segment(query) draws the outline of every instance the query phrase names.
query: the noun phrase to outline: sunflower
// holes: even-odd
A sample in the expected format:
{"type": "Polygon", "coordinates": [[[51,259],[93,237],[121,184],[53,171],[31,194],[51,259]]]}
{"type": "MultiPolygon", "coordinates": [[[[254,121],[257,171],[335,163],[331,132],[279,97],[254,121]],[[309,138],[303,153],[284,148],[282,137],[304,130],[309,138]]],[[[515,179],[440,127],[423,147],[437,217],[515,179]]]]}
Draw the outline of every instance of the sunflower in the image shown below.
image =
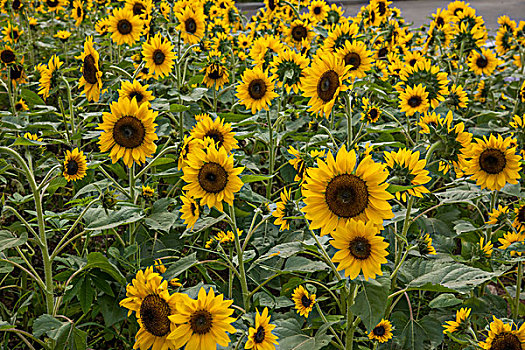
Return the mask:
{"type": "Polygon", "coordinates": [[[350,219],[343,225],[338,226],[331,234],[334,239],[329,243],[338,250],[331,259],[334,263],[338,263],[337,270],[345,270],[345,276],[354,279],[362,272],[365,279],[375,279],[376,275],[382,275],[381,265],[387,262],[386,256],[388,255],[387,248],[389,244],[378,234],[380,228],[370,220],[366,222],[358,220],[350,219]]]}
{"type": "Polygon", "coordinates": [[[176,16],[180,24],[175,28],[180,31],[180,34],[184,42],[191,45],[196,44],[203,38],[206,25],[204,21],[204,15],[203,11],[201,7],[197,8],[193,8],[190,6],[185,6],[181,11],[176,13],[176,16]]]}
{"type": "Polygon", "coordinates": [[[456,317],[455,321],[446,321],[446,324],[443,325],[444,328],[443,333],[446,334],[454,333],[455,332],[466,327],[467,325],[466,323],[469,317],[471,310],[470,308],[462,308],[456,312],[456,317]]]}
{"type": "Polygon", "coordinates": [[[149,42],[145,42],[142,47],[142,54],[146,63],[145,65],[155,76],[155,80],[169,75],[173,68],[174,64],[175,55],[173,51],[174,47],[168,39],[162,37],[161,33],[157,33],[149,42]]]}
{"type": "Polygon", "coordinates": [[[297,150],[291,145],[288,149],[288,153],[294,156],[294,158],[289,160],[289,164],[293,166],[297,173],[294,178],[294,181],[300,182],[302,184],[307,176],[306,174],[306,170],[309,166],[313,166],[317,158],[324,158],[325,154],[325,150],[312,150],[303,154],[297,150]]]}
{"type": "Polygon", "coordinates": [[[272,330],[277,326],[270,324],[270,317],[268,314],[268,309],[266,306],[261,314],[256,310],[255,324],[255,328],[251,327],[249,328],[248,339],[245,345],[245,349],[264,350],[268,350],[275,349],[275,344],[279,345],[277,341],[278,337],[272,334],[272,330]]]}
{"type": "MultiPolygon", "coordinates": [[[[502,245],[498,248],[504,250],[514,243],[520,242],[523,244],[525,240],[525,235],[523,232],[519,233],[512,232],[508,232],[504,234],[503,238],[499,238],[498,240],[502,245]]],[[[521,251],[515,252],[517,251],[511,251],[509,255],[513,256],[516,254],[519,256],[523,255],[521,251]]]]}
{"type": "Polygon", "coordinates": [[[374,328],[368,335],[369,339],[372,340],[376,340],[380,342],[380,343],[384,343],[386,342],[393,337],[392,329],[392,325],[390,321],[382,319],[374,328]]]}
{"type": "Polygon", "coordinates": [[[59,30],[54,36],[64,43],[67,42],[67,41],[71,35],[71,34],[69,31],[65,30],[59,30]]]}
{"type": "Polygon", "coordinates": [[[449,97],[448,95],[449,104],[450,106],[455,108],[456,110],[462,108],[467,108],[468,99],[467,94],[464,90],[462,86],[460,85],[453,84],[449,91],[449,97]]]}
{"type": "Polygon", "coordinates": [[[285,48],[279,37],[272,35],[266,35],[263,37],[257,38],[253,43],[250,52],[250,56],[253,60],[256,66],[263,68],[267,68],[270,63],[275,57],[280,56],[285,48]]]}
{"type": "Polygon", "coordinates": [[[132,282],[126,288],[126,298],[121,301],[119,305],[128,309],[128,316],[135,312],[140,328],[135,337],[136,342],[133,349],[148,349],[153,346],[154,349],[160,349],[165,350],[178,348],[173,340],[169,339],[170,333],[176,329],[176,325],[168,318],[175,314],[177,304],[185,304],[190,299],[185,294],[179,293],[170,294],[168,290],[168,281],[162,279],[160,275],[153,271],[153,265],[144,270],[140,270],[132,282]]]}
{"type": "Polygon", "coordinates": [[[166,20],[169,20],[169,16],[171,12],[171,7],[169,3],[164,1],[160,3],[159,8],[161,13],[166,20]]]}
{"type": "Polygon", "coordinates": [[[218,91],[229,81],[229,73],[225,63],[225,57],[218,51],[212,51],[208,56],[208,62],[202,70],[204,73],[203,83],[205,83],[208,88],[213,88],[218,91]]]}
{"type": "Polygon", "coordinates": [[[517,325],[515,330],[512,324],[505,324],[499,319],[493,316],[493,320],[490,324],[490,329],[487,337],[484,342],[479,342],[478,344],[482,349],[489,350],[523,350],[525,347],[525,324],[524,322],[518,330],[517,325]]]}
{"type": "MultiPolygon", "coordinates": [[[[16,87],[16,84],[22,84],[27,82],[27,76],[23,65],[21,64],[14,64],[9,66],[9,73],[13,86],[16,87]]],[[[23,63],[23,59],[22,57],[22,62],[20,63],[23,63]]]]}
{"type": "Polygon", "coordinates": [[[471,143],[468,148],[464,148],[462,152],[469,161],[465,164],[464,171],[466,175],[472,175],[472,179],[483,189],[486,188],[490,190],[499,190],[504,187],[506,183],[516,184],[520,178],[519,172],[521,168],[520,164],[521,156],[517,155],[515,147],[510,147],[511,139],[510,137],[503,139],[501,135],[495,137],[492,133],[489,138],[485,136],[483,140],[476,138],[476,143],[471,143]]]}
{"type": "Polygon", "coordinates": [[[143,29],[143,21],[137,16],[133,16],[132,12],[123,8],[119,9],[115,8],[108,20],[108,30],[111,34],[112,40],[118,45],[127,44],[131,46],[140,39],[143,29]]]}
{"type": "MultiPolygon", "coordinates": [[[[483,103],[485,102],[488,95],[489,90],[486,86],[485,82],[486,81],[482,80],[478,83],[477,89],[474,96],[474,99],[478,101],[483,103]]],[[[522,96],[522,102],[525,102],[525,89],[523,89],[524,94],[522,96]]]]}
{"type": "Polygon", "coordinates": [[[372,52],[367,49],[365,43],[361,41],[357,41],[351,42],[347,41],[344,46],[336,51],[336,53],[342,61],[344,61],[345,65],[349,67],[349,73],[351,77],[358,78],[363,78],[366,76],[366,72],[370,70],[372,66],[372,59],[371,61],[372,52]]]}
{"type": "Polygon", "coordinates": [[[110,21],[108,16],[97,21],[95,25],[95,29],[100,36],[107,34],[109,29],[109,25],[110,21]]]}
{"type": "Polygon", "coordinates": [[[85,17],[85,12],[83,6],[83,1],[81,0],[74,0],[73,5],[72,13],[72,17],[75,19],[75,26],[79,27],[85,17]]]}
{"type": "Polygon", "coordinates": [[[254,114],[262,109],[268,109],[271,104],[271,100],[278,96],[278,94],[274,92],[274,76],[268,77],[268,71],[263,71],[261,67],[256,67],[252,69],[247,69],[243,72],[241,84],[237,86],[237,90],[236,97],[240,99],[240,104],[244,105],[247,109],[251,109],[253,115],[254,114]]]}
{"type": "Polygon", "coordinates": [[[2,34],[4,35],[4,41],[12,43],[17,43],[20,37],[24,32],[24,31],[19,30],[18,26],[12,26],[9,22],[6,27],[2,30],[2,34]]]}
{"type": "Polygon", "coordinates": [[[22,111],[28,111],[29,109],[28,105],[26,103],[23,99],[20,99],[15,105],[15,110],[19,112],[22,111]]]}
{"type": "Polygon", "coordinates": [[[147,104],[138,105],[136,99],[129,100],[126,98],[121,98],[117,102],[113,102],[110,106],[111,112],[103,112],[103,123],[96,128],[103,131],[100,136],[99,143],[101,152],[105,152],[110,150],[110,155],[114,164],[118,159],[123,158],[125,164],[131,168],[134,162],[140,164],[144,163],[146,157],[151,157],[155,152],[157,147],[154,142],[158,137],[155,131],[156,124],[154,123],[158,113],[150,110],[147,104]]]}
{"type": "Polygon", "coordinates": [[[43,66],[42,70],[40,71],[41,75],[39,80],[40,84],[40,89],[37,93],[42,95],[45,100],[50,95],[50,90],[56,86],[58,82],[58,71],[63,64],[57,56],[53,55],[48,62],[48,64],[43,66]]]}
{"type": "Polygon", "coordinates": [[[436,27],[441,28],[445,26],[451,21],[451,17],[449,12],[445,9],[437,8],[436,13],[432,15],[433,19],[433,23],[435,23],[436,27]]]}
{"type": "Polygon", "coordinates": [[[85,154],[76,147],[72,152],[68,150],[66,151],[66,155],[64,163],[64,168],[63,175],[68,182],[82,179],[86,175],[87,165],[85,154]]]}
{"type": "Polygon", "coordinates": [[[64,10],[64,9],[67,5],[66,0],[46,0],[44,1],[47,6],[47,11],[50,12],[57,12],[64,10]]]}
{"type": "Polygon", "coordinates": [[[99,102],[100,92],[102,85],[102,72],[99,67],[99,54],[93,45],[93,37],[88,36],[84,44],[84,50],[81,55],[75,58],[83,60],[82,75],[79,81],[79,88],[84,88],[84,92],[88,101],[99,102]]]}
{"type": "Polygon", "coordinates": [[[338,227],[343,227],[350,219],[362,220],[378,225],[382,224],[384,219],[389,219],[393,217],[392,209],[387,200],[392,199],[392,195],[386,191],[388,184],[384,182],[388,178],[388,173],[382,165],[374,162],[370,156],[366,157],[356,166],[357,158],[354,150],[348,151],[344,145],[338,152],[335,160],[332,153],[328,153],[326,162],[318,158],[317,162],[318,168],[309,168],[307,172],[308,176],[302,190],[306,206],[302,209],[305,213],[306,219],[311,220],[310,227],[314,229],[321,228],[321,235],[326,235],[338,227]]]}
{"type": "Polygon", "coordinates": [[[503,26],[498,29],[496,37],[496,51],[502,56],[504,55],[512,49],[513,45],[512,41],[514,36],[513,30],[508,28],[504,26],[503,26]]]}
{"type": "Polygon", "coordinates": [[[196,222],[200,215],[200,207],[196,200],[191,197],[186,193],[180,197],[183,203],[183,204],[180,210],[181,214],[181,219],[183,219],[185,224],[186,224],[187,228],[193,228],[196,222]]]}
{"type": "Polygon", "coordinates": [[[154,100],[155,97],[153,96],[151,91],[148,91],[149,85],[142,85],[138,80],[133,80],[133,83],[129,81],[122,81],[120,89],[118,91],[119,95],[119,99],[122,98],[126,98],[131,101],[134,98],[137,102],[138,106],[141,106],[142,104],[146,104],[150,107],[150,101],[154,100]]]}
{"type": "Polygon", "coordinates": [[[313,0],[315,1],[311,1],[310,5],[308,7],[310,16],[317,22],[319,22],[323,21],[326,17],[330,8],[328,4],[323,0],[313,0]]]}
{"type": "Polygon", "coordinates": [[[224,123],[224,120],[218,117],[214,120],[206,113],[195,117],[198,121],[191,131],[191,137],[194,139],[204,140],[207,138],[211,138],[217,147],[225,149],[228,154],[234,149],[238,148],[238,144],[233,131],[232,133],[232,127],[231,123],[224,123]]]}
{"type": "Polygon", "coordinates": [[[286,39],[290,44],[292,46],[300,50],[302,49],[304,41],[311,42],[315,35],[314,31],[312,29],[310,24],[306,21],[300,20],[301,19],[296,19],[287,26],[286,39]]]}
{"type": "Polygon", "coordinates": [[[170,321],[179,326],[169,334],[168,339],[172,341],[177,345],[173,348],[180,348],[184,346],[188,350],[206,350],[216,348],[217,344],[226,347],[230,343],[230,339],[226,332],[235,333],[235,328],[230,324],[236,320],[231,316],[234,310],[228,307],[233,303],[233,300],[223,300],[223,295],[216,296],[212,287],[207,294],[204,288],[201,288],[198,294],[198,299],[194,300],[189,298],[183,302],[177,303],[175,315],[169,316],[170,321]]]}
{"type": "Polygon", "coordinates": [[[317,115],[324,116],[328,118],[332,111],[334,105],[340,93],[346,91],[348,88],[344,83],[348,77],[350,67],[344,65],[343,61],[338,58],[335,54],[320,50],[314,59],[311,66],[304,71],[305,76],[301,81],[301,88],[303,91],[303,96],[310,98],[308,105],[310,106],[309,111],[317,115]]]}
{"type": "Polygon", "coordinates": [[[477,75],[481,75],[483,74],[487,75],[491,75],[492,73],[500,63],[500,61],[490,49],[480,48],[481,52],[474,50],[471,53],[469,57],[468,65],[473,72],[477,75]]]}
{"type": "Polygon", "coordinates": [[[418,249],[421,255],[425,256],[426,255],[435,255],[437,254],[435,249],[432,244],[432,239],[428,233],[424,235],[423,236],[423,237],[419,239],[418,245],[418,249]]]}
{"type": "Polygon", "coordinates": [[[36,18],[32,17],[28,17],[28,21],[29,27],[31,30],[36,30],[36,26],[38,25],[38,22],[36,18]]]}
{"type": "Polygon", "coordinates": [[[234,198],[234,193],[240,190],[243,184],[238,176],[245,167],[234,168],[233,161],[233,156],[228,156],[226,149],[222,147],[218,149],[212,143],[206,150],[196,149],[195,152],[188,154],[188,158],[186,165],[183,169],[184,174],[182,179],[188,183],[182,188],[187,191],[195,198],[199,200],[210,208],[215,207],[222,212],[224,201],[232,206],[234,198]]]}
{"type": "Polygon", "coordinates": [[[145,186],[143,184],[142,189],[142,196],[148,198],[152,198],[154,196],[155,192],[155,190],[151,187],[149,185],[145,186]]]}
{"type": "Polygon", "coordinates": [[[0,51],[0,62],[7,65],[16,62],[16,55],[13,49],[8,45],[7,45],[2,49],[0,51]]]}
{"type": "Polygon", "coordinates": [[[518,232],[522,233],[525,229],[525,204],[520,205],[514,209],[515,217],[514,221],[513,221],[512,225],[516,230],[518,232]]]}
{"type": "Polygon", "coordinates": [[[188,154],[194,153],[196,149],[202,149],[207,147],[202,140],[193,138],[193,137],[185,135],[183,141],[178,157],[178,169],[181,171],[185,164],[188,159],[188,154]]]}
{"type": "Polygon", "coordinates": [[[0,8],[2,8],[2,12],[9,14],[9,11],[12,10],[16,13],[20,11],[23,8],[24,4],[21,0],[2,0],[0,4],[0,8]]]}
{"type": "Polygon", "coordinates": [[[294,202],[291,199],[291,189],[286,190],[286,187],[280,192],[280,197],[281,201],[276,203],[276,210],[271,214],[276,218],[274,222],[275,225],[280,225],[279,230],[289,230],[290,219],[286,219],[293,214],[295,206],[294,202]]]}
{"type": "Polygon", "coordinates": [[[404,92],[401,92],[399,96],[400,101],[399,106],[402,112],[406,112],[407,116],[411,116],[417,112],[421,113],[425,113],[429,108],[428,96],[429,94],[426,90],[426,88],[421,84],[413,87],[407,86],[404,92]]]}
{"type": "Polygon", "coordinates": [[[312,310],[317,301],[316,300],[316,294],[310,294],[307,289],[301,285],[294,289],[292,296],[292,300],[295,304],[295,308],[300,316],[305,316],[303,317],[308,318],[309,314],[312,310]]]}
{"type": "MultiPolygon", "coordinates": [[[[215,241],[216,241],[220,244],[229,244],[234,242],[235,238],[234,233],[230,230],[226,232],[222,231],[221,231],[214,237],[215,241]]],[[[239,237],[243,234],[242,230],[237,229],[237,234],[239,237]]]]}
{"type": "Polygon", "coordinates": [[[43,139],[41,138],[36,134],[32,134],[28,132],[24,134],[24,138],[25,138],[29,140],[40,142],[43,142],[43,139]]]}
{"type": "Polygon", "coordinates": [[[291,49],[285,49],[279,56],[275,56],[270,65],[270,72],[277,76],[278,86],[282,88],[283,86],[289,94],[292,90],[296,93],[298,93],[301,85],[301,80],[304,76],[304,71],[308,66],[311,60],[291,49]]]}
{"type": "Polygon", "coordinates": [[[495,225],[504,221],[508,217],[509,213],[509,208],[510,207],[506,206],[499,205],[498,208],[494,208],[489,214],[489,220],[485,222],[487,223],[485,224],[495,225]]]}
{"type": "Polygon", "coordinates": [[[429,191],[424,185],[430,181],[429,172],[425,169],[426,163],[426,159],[420,159],[420,151],[412,152],[411,150],[401,149],[399,151],[385,152],[384,155],[386,165],[392,178],[396,178],[399,180],[391,181],[396,185],[411,187],[405,190],[395,192],[395,195],[398,200],[406,201],[408,195],[418,197],[422,197],[422,193],[429,193],[429,191]]]}
{"type": "Polygon", "coordinates": [[[492,255],[493,249],[493,244],[489,241],[488,241],[485,243],[484,237],[481,237],[479,243],[479,250],[483,256],[488,257],[489,257],[492,255]]]}
{"type": "Polygon", "coordinates": [[[344,47],[346,42],[353,42],[356,38],[359,32],[359,27],[357,23],[350,23],[350,21],[347,21],[336,26],[329,32],[328,36],[324,42],[323,48],[327,51],[335,53],[335,51],[344,47]]]}
{"type": "Polygon", "coordinates": [[[361,114],[361,120],[365,121],[366,119],[367,124],[370,123],[376,123],[379,119],[381,115],[381,110],[378,106],[371,103],[370,102],[368,98],[364,97],[362,100],[363,104],[363,113],[359,113],[361,114]]]}
{"type": "Polygon", "coordinates": [[[153,4],[152,4],[151,0],[126,0],[126,3],[124,8],[132,12],[134,16],[138,16],[144,19],[149,15],[152,9],[153,4]]]}

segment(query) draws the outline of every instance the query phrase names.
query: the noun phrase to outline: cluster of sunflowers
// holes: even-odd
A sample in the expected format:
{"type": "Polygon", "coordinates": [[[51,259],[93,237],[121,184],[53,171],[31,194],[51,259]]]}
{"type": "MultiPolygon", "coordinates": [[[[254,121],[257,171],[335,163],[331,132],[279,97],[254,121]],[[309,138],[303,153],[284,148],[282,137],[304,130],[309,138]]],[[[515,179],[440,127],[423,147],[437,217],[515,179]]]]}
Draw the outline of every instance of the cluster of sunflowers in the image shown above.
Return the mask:
{"type": "Polygon", "coordinates": [[[422,28],[411,28],[389,0],[372,0],[354,16],[323,0],[266,0],[249,20],[232,0],[44,0],[0,0],[3,39],[0,48],[1,95],[0,134],[0,188],[3,194],[0,221],[0,345],[10,349],[222,349],[453,349],[524,350],[525,196],[520,182],[525,145],[525,25],[502,15],[496,33],[491,33],[473,7],[460,0],[436,11],[422,28]]]}

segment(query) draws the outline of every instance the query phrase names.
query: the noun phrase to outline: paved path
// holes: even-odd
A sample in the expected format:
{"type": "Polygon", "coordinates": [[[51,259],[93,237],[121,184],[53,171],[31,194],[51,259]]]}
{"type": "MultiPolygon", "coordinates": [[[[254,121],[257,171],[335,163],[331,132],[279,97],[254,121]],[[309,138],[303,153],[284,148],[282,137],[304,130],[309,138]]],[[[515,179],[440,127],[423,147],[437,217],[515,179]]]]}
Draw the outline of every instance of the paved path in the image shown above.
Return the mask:
{"type": "MultiPolygon", "coordinates": [[[[475,9],[477,14],[482,16],[488,29],[498,29],[497,19],[502,15],[507,15],[519,24],[520,20],[525,21],[525,0],[465,0],[475,9]]],[[[439,0],[417,0],[395,1],[391,5],[401,9],[403,17],[409,22],[413,22],[415,26],[419,26],[430,21],[427,17],[436,11],[437,8],[446,8],[451,1],[439,0]]],[[[346,4],[345,8],[347,15],[354,16],[364,4],[346,4]]]]}

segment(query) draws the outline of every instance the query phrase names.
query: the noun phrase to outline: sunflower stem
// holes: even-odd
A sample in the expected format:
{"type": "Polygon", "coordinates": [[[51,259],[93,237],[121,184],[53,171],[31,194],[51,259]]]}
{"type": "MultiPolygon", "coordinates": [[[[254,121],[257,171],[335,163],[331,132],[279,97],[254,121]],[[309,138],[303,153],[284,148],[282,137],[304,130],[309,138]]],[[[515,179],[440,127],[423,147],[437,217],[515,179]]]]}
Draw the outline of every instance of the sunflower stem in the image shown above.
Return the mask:
{"type": "Polygon", "coordinates": [[[230,216],[230,220],[233,227],[232,228],[234,235],[235,245],[237,253],[239,269],[240,277],[240,281],[242,290],[244,310],[248,311],[250,307],[250,300],[247,282],[246,271],[245,271],[243,255],[243,251],[241,247],[239,236],[236,223],[234,207],[233,202],[229,206],[230,216]]]}
{"type": "Polygon", "coordinates": [[[345,99],[346,104],[345,105],[345,109],[347,120],[347,145],[349,151],[353,140],[353,129],[351,111],[351,102],[350,95],[348,94],[345,99]]]}
{"type": "Polygon", "coordinates": [[[425,162],[428,164],[431,157],[435,150],[442,144],[441,141],[436,141],[438,142],[433,143],[428,150],[425,156],[425,162]]]}
{"type": "Polygon", "coordinates": [[[214,82],[213,91],[213,109],[214,113],[217,113],[217,94],[216,85],[216,81],[214,82]]]}
{"type": "Polygon", "coordinates": [[[11,70],[9,67],[7,70],[8,74],[7,85],[7,90],[12,111],[13,116],[17,116],[15,105],[14,97],[13,92],[11,76],[11,70]]]}
{"type": "Polygon", "coordinates": [[[520,300],[520,296],[522,287],[523,273],[523,262],[519,261],[518,264],[517,280],[516,285],[516,291],[514,303],[515,305],[513,312],[513,319],[517,320],[520,314],[519,315],[520,300]]]}
{"type": "Polygon", "coordinates": [[[354,315],[350,307],[354,304],[354,301],[357,289],[355,283],[350,282],[350,288],[347,300],[346,308],[347,324],[346,338],[345,343],[346,343],[345,350],[353,350],[353,340],[356,326],[358,325],[354,321],[354,315]]]}
{"type": "Polygon", "coordinates": [[[69,106],[70,118],[71,125],[72,137],[73,138],[75,134],[75,123],[73,107],[73,103],[70,85],[69,84],[67,80],[64,76],[61,76],[62,80],[65,82],[67,91],[68,102],[69,106]]]}
{"type": "Polygon", "coordinates": [[[266,113],[267,117],[267,121],[269,132],[269,174],[268,172],[269,177],[267,186],[266,191],[266,197],[270,200],[271,195],[271,191],[273,183],[273,178],[275,158],[274,149],[273,131],[273,127],[269,110],[267,110],[266,113]]]}
{"type": "MultiPolygon", "coordinates": [[[[335,331],[332,326],[329,326],[328,328],[335,337],[339,346],[336,346],[340,349],[344,349],[345,348],[343,343],[336,332],[335,331]]],[[[319,303],[316,303],[315,305],[318,312],[325,324],[328,324],[329,322],[326,318],[319,305],[319,303]]]]}
{"type": "MultiPolygon", "coordinates": [[[[391,292],[395,288],[397,276],[397,271],[399,270],[399,266],[401,265],[403,261],[402,257],[403,251],[405,247],[405,242],[407,233],[410,226],[410,216],[413,203],[413,196],[408,196],[407,202],[406,213],[403,225],[401,236],[405,240],[401,240],[398,243],[399,248],[396,253],[394,267],[395,265],[394,271],[396,274],[393,274],[391,280],[391,292]]],[[[398,240],[397,236],[395,240],[398,240]]]]}

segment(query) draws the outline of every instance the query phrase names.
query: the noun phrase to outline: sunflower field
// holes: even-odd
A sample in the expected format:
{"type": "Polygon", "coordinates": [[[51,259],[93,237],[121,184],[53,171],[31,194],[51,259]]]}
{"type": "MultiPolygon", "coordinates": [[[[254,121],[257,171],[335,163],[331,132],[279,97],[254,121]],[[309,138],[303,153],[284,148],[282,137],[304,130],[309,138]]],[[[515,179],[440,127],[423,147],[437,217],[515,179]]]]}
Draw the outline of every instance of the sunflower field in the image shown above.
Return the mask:
{"type": "Polygon", "coordinates": [[[525,350],[525,185],[522,191],[525,149],[525,24],[503,15],[490,30],[470,4],[457,0],[437,9],[419,29],[404,20],[401,11],[388,0],[371,0],[356,14],[345,13],[342,6],[320,0],[266,0],[251,18],[232,0],[0,0],[0,349],[91,350],[113,349],[168,350],[280,350],[446,349],[525,350]]]}

